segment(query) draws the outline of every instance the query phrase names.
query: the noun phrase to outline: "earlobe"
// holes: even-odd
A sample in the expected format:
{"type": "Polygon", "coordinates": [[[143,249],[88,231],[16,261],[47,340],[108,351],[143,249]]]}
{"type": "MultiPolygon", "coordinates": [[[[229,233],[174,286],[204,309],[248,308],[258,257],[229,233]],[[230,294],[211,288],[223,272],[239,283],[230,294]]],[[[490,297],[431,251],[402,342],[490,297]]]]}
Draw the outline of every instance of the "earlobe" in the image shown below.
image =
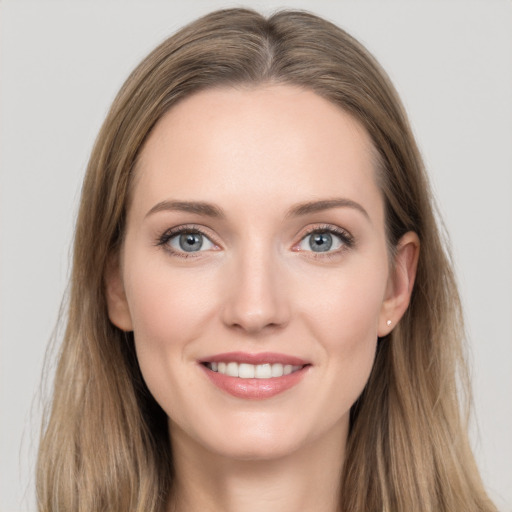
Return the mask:
{"type": "Polygon", "coordinates": [[[131,331],[133,330],[131,317],[125,292],[120,263],[118,257],[113,257],[108,261],[105,277],[105,290],[109,319],[115,326],[124,331],[131,331]]]}
{"type": "Polygon", "coordinates": [[[378,328],[378,336],[383,337],[390,333],[405,312],[409,304],[415,280],[420,248],[420,242],[416,233],[412,232],[407,232],[400,240],[397,246],[394,262],[389,278],[386,292],[386,296],[381,309],[378,328]]]}

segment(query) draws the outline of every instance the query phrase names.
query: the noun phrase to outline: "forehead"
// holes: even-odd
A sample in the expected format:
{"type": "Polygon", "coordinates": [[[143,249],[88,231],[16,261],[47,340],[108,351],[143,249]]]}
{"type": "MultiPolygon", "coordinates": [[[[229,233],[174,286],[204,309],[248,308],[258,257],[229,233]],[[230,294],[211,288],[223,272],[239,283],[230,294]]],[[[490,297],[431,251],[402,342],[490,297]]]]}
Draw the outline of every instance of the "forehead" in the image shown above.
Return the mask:
{"type": "Polygon", "coordinates": [[[272,199],[273,204],[318,199],[340,194],[355,200],[371,203],[380,195],[376,182],[375,150],[365,129],[349,114],[311,91],[288,85],[270,85],[247,88],[222,88],[203,91],[187,98],[172,108],[156,125],[142,150],[136,171],[134,193],[141,202],[149,203],[165,199],[165,194],[175,198],[230,202],[265,201],[272,199]]]}

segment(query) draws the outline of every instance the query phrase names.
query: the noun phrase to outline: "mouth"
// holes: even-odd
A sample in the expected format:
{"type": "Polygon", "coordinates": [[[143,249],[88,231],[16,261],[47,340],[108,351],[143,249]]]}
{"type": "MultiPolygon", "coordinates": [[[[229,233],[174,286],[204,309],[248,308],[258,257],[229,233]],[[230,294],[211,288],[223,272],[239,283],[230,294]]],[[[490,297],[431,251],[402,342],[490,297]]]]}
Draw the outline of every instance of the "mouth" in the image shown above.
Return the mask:
{"type": "Polygon", "coordinates": [[[228,362],[223,361],[219,362],[210,362],[202,363],[210,370],[225,375],[242,379],[266,379],[279,378],[299,371],[307,365],[296,365],[276,363],[265,363],[256,365],[248,363],[239,363],[232,361],[228,362]]]}
{"type": "Polygon", "coordinates": [[[273,353],[251,354],[234,352],[227,354],[221,354],[210,357],[200,362],[200,366],[204,371],[209,380],[218,388],[237,398],[252,399],[260,399],[270,398],[287,390],[297,385],[308,372],[306,371],[313,365],[297,357],[273,353]]]}

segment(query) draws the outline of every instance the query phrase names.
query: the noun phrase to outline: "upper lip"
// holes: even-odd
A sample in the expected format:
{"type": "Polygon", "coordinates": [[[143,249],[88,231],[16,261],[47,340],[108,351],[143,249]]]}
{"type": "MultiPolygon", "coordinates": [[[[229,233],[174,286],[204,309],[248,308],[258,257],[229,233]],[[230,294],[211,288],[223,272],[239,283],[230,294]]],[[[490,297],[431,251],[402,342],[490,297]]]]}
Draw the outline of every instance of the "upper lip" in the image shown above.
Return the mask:
{"type": "Polygon", "coordinates": [[[285,354],[269,352],[256,353],[234,352],[225,353],[217,354],[201,359],[200,363],[223,362],[230,362],[243,363],[255,365],[263,364],[267,363],[271,364],[278,363],[285,365],[303,366],[309,364],[308,362],[298,357],[285,354]]]}

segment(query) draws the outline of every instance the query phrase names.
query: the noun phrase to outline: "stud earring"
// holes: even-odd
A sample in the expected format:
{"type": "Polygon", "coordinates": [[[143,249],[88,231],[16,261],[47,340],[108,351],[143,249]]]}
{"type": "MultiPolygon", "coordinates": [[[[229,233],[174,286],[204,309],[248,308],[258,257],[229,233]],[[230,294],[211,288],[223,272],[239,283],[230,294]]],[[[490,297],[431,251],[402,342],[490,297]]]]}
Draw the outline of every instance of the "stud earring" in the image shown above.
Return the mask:
{"type": "Polygon", "coordinates": [[[386,325],[387,323],[388,328],[390,326],[392,322],[390,321],[392,320],[387,320],[386,325]]]}

